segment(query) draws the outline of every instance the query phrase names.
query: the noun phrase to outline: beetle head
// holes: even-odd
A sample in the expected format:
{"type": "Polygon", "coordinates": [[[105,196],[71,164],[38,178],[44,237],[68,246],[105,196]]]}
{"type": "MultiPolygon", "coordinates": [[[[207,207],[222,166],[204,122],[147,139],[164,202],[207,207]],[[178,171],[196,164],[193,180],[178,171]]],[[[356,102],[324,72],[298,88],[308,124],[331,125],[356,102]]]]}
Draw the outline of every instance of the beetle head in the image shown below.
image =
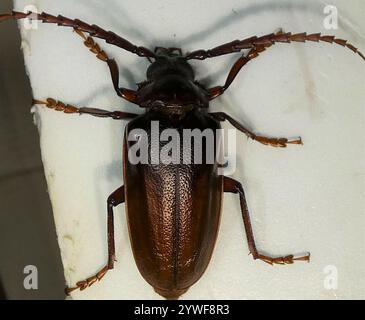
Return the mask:
{"type": "Polygon", "coordinates": [[[138,102],[141,107],[153,107],[186,106],[207,107],[208,102],[207,95],[203,87],[198,84],[194,79],[194,73],[193,69],[184,56],[182,56],[181,49],[177,48],[165,48],[157,47],[155,50],[156,55],[155,60],[147,69],[147,81],[141,83],[138,92],[138,102]]]}

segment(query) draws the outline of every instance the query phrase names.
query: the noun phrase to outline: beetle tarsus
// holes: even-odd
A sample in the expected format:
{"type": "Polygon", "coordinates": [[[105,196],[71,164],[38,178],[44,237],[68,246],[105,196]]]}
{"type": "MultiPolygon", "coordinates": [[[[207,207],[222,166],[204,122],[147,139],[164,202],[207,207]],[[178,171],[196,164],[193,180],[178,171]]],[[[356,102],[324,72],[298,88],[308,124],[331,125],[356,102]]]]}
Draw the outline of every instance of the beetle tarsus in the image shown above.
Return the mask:
{"type": "Polygon", "coordinates": [[[90,51],[91,52],[95,54],[97,58],[105,62],[109,59],[108,55],[100,47],[94,40],[91,36],[86,36],[81,30],[74,28],[74,30],[78,35],[84,39],[84,44],[90,51]]]}
{"type": "Polygon", "coordinates": [[[292,144],[303,145],[301,138],[296,139],[292,140],[288,140],[287,138],[270,138],[262,136],[255,136],[255,134],[252,138],[252,139],[257,141],[261,143],[261,144],[268,145],[274,147],[279,147],[283,148],[287,147],[288,144],[292,144]]]}
{"type": "Polygon", "coordinates": [[[308,253],[308,254],[304,256],[294,257],[294,255],[290,255],[279,257],[275,257],[275,258],[259,254],[254,255],[254,259],[256,260],[257,259],[261,260],[271,265],[278,264],[284,265],[287,264],[292,264],[296,261],[303,261],[310,262],[310,253],[308,253]]]}
{"type": "Polygon", "coordinates": [[[94,275],[84,280],[80,281],[77,282],[75,287],[66,287],[65,291],[66,295],[68,295],[73,291],[78,290],[76,289],[84,290],[92,285],[96,282],[101,280],[105,275],[109,269],[108,266],[109,265],[106,265],[99,271],[94,275]]]}

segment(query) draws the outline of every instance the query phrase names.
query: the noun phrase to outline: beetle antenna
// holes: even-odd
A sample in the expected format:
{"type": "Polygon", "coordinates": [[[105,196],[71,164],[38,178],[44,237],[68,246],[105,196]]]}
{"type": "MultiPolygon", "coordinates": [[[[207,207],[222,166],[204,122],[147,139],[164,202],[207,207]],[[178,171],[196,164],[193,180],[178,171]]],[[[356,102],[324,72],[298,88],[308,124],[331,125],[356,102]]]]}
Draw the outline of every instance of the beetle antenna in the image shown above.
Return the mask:
{"type": "Polygon", "coordinates": [[[323,35],[320,33],[311,34],[303,33],[293,34],[289,32],[285,33],[277,32],[259,37],[255,36],[242,40],[236,40],[219,46],[209,50],[197,50],[187,55],[187,59],[195,59],[202,60],[236,52],[239,52],[244,49],[252,49],[258,47],[269,47],[276,43],[306,42],[308,41],[315,42],[326,42],[332,44],[336,44],[347,48],[356,53],[365,61],[365,55],[361,52],[353,45],[346,40],[336,38],[335,36],[323,35]]]}
{"type": "Polygon", "coordinates": [[[108,43],[119,47],[125,50],[135,54],[141,57],[148,57],[152,58],[156,56],[152,51],[144,47],[137,46],[135,45],[111,31],[107,31],[103,29],[96,25],[91,25],[82,21],[78,19],[72,19],[59,15],[57,17],[44,12],[40,14],[33,12],[29,11],[26,13],[13,11],[9,14],[4,14],[0,15],[0,22],[8,20],[18,20],[28,18],[32,20],[39,20],[45,23],[51,23],[59,25],[57,26],[71,27],[77,30],[90,34],[90,35],[104,40],[108,43]]]}

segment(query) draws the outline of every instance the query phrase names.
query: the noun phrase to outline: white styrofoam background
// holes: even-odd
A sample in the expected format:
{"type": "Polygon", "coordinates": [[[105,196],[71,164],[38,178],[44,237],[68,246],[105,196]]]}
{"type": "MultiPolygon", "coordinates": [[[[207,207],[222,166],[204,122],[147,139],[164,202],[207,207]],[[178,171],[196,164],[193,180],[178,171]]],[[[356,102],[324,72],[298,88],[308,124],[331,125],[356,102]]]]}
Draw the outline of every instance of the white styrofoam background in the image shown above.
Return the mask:
{"type": "MultiPolygon", "coordinates": [[[[203,277],[181,298],[192,299],[336,299],[365,298],[365,182],[364,143],[365,63],[350,51],[330,44],[277,44],[245,67],[225,95],[212,103],[212,111],[226,111],[258,133],[274,136],[302,137],[305,145],[279,149],[262,146],[240,135],[238,140],[237,169],[234,175],[245,187],[258,248],[267,254],[281,255],[311,251],[312,262],[273,267],[249,257],[237,195],[225,195],[219,237],[211,263],[203,277]],[[338,289],[325,289],[326,271],[337,270],[338,289]]],[[[153,48],[157,45],[182,47],[186,51],[213,47],[228,41],[274,32],[281,28],[288,32],[323,32],[343,37],[365,51],[365,2],[361,0],[332,0],[339,13],[339,29],[327,31],[323,26],[325,1],[230,0],[218,2],[203,0],[173,2],[165,0],[153,1],[81,0],[77,1],[15,0],[15,8],[19,10],[32,3],[38,10],[84,20],[115,32],[138,44],[153,48]]],[[[122,184],[121,147],[125,122],[86,116],[68,115],[37,107],[35,117],[40,133],[42,156],[55,218],[59,242],[67,281],[72,284],[93,274],[106,263],[107,254],[106,235],[106,197],[122,184]]],[[[78,36],[69,29],[40,23],[37,30],[22,30],[24,55],[35,99],[51,97],[76,105],[137,112],[143,111],[121,99],[114,92],[107,66],[89,53],[78,36]]],[[[156,299],[160,298],[138,273],[131,252],[123,205],[115,210],[117,261],[113,270],[99,283],[85,291],[72,293],[73,299],[156,299]]],[[[132,87],[143,78],[148,61],[98,40],[107,53],[118,61],[121,73],[121,85],[132,87]]],[[[195,63],[198,78],[211,85],[222,84],[237,54],[195,63]]]]}

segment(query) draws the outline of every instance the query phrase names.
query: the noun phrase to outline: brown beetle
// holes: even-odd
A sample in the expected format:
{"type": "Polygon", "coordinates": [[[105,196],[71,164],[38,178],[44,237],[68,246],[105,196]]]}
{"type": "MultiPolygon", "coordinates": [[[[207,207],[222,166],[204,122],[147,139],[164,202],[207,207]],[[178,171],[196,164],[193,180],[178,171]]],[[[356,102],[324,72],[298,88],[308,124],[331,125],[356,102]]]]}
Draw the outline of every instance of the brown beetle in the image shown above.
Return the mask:
{"type": "MultiPolygon", "coordinates": [[[[184,129],[215,130],[220,128],[220,122],[226,120],[250,138],[263,144],[275,147],[285,147],[289,144],[302,144],[301,139],[289,140],[285,138],[269,138],[255,135],[225,113],[208,113],[209,101],[224,93],[244,65],[277,42],[288,43],[292,41],[302,42],[309,41],[335,43],[348,48],[365,59],[364,55],[345,40],[319,34],[293,34],[280,32],[259,37],[252,37],[227,43],[209,50],[198,50],[184,56],[179,48],[156,48],[154,52],[144,47],[138,47],[113,33],[81,21],[47,14],[13,12],[9,14],[0,15],[0,21],[15,19],[30,18],[73,28],[84,40],[85,45],[101,60],[109,66],[114,87],[119,96],[148,110],[142,115],[138,116],[136,114],[67,105],[54,99],[34,100],[34,103],[68,113],[88,114],[99,117],[110,117],[114,119],[134,119],[127,125],[124,141],[124,185],[112,193],[108,199],[108,262],[100,271],[93,276],[77,283],[75,287],[65,289],[67,293],[77,289],[83,290],[102,278],[113,267],[115,258],[114,239],[113,207],[125,202],[127,207],[127,216],[131,241],[135,259],[142,276],[152,285],[156,292],[168,299],[176,299],[201,277],[209,262],[217,237],[223,192],[235,193],[239,195],[243,219],[250,252],[254,259],[259,259],[271,264],[290,264],[297,260],[309,261],[309,254],[298,258],[291,255],[274,258],[260,254],[256,248],[243,188],[241,184],[231,178],[220,175],[218,171],[218,162],[163,164],[135,164],[130,161],[128,155],[134,143],[126,138],[135,130],[144,130],[147,134],[149,146],[157,142],[159,152],[167,145],[153,140],[152,123],[158,120],[160,127],[158,134],[164,129],[174,129],[181,134],[184,129]],[[119,87],[119,74],[117,65],[94,41],[91,37],[86,37],[84,33],[103,39],[107,42],[150,60],[151,64],[147,70],[146,81],[140,84],[137,90],[133,90],[119,87]],[[193,59],[205,59],[239,51],[249,49],[248,53],[241,56],[232,67],[224,85],[211,88],[206,88],[195,79],[194,71],[187,61],[193,59]]],[[[207,155],[202,148],[202,158],[206,160],[207,155]]],[[[180,144],[177,148],[183,153],[183,148],[180,144]]],[[[194,151],[189,156],[194,158],[194,151]]]]}

